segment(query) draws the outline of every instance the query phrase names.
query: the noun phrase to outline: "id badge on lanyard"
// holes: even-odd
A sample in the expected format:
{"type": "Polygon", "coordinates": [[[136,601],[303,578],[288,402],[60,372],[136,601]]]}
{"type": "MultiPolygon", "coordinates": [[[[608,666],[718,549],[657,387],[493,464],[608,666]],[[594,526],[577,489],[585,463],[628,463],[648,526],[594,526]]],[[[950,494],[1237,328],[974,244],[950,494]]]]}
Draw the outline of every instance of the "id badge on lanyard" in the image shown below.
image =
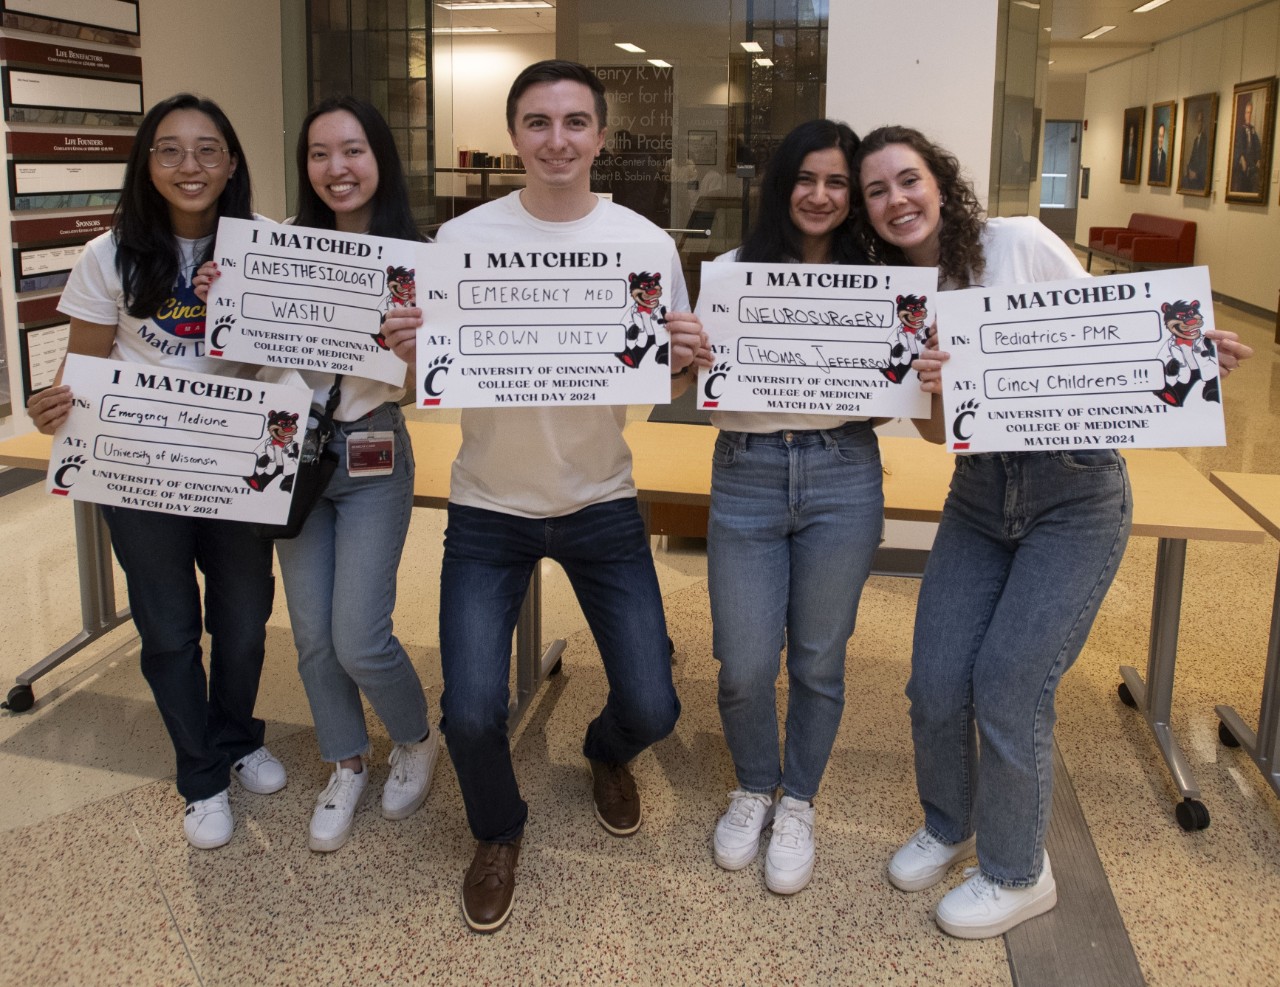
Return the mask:
{"type": "Polygon", "coordinates": [[[352,477],[373,477],[389,475],[394,471],[394,431],[370,431],[353,433],[347,436],[347,474],[352,477]]]}

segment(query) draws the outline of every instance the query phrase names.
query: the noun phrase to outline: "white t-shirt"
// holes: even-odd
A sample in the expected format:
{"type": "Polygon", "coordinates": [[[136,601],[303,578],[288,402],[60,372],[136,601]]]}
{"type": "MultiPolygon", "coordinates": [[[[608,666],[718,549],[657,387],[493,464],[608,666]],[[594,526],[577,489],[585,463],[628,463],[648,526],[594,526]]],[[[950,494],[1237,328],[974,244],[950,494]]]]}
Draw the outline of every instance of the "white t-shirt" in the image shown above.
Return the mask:
{"type": "MultiPolygon", "coordinates": [[[[867,421],[866,417],[744,411],[713,411],[710,417],[713,425],[721,430],[761,434],[765,434],[783,430],[791,431],[806,430],[827,430],[837,428],[849,421],[867,421]]],[[[736,262],[740,247],[715,257],[715,262],[736,262]]]]}
{"type": "Polygon", "coordinates": [[[1080,278],[1089,276],[1071,249],[1055,234],[1033,217],[999,217],[986,220],[981,237],[986,267],[978,285],[984,287],[1008,284],[1019,284],[1080,278]]]}
{"type": "MultiPolygon", "coordinates": [[[[452,468],[450,501],[454,503],[529,518],[561,517],[593,504],[635,496],[630,451],[622,436],[627,410],[621,406],[586,406],[574,408],[464,409],[461,414],[462,446],[452,468]]],[[[537,219],[523,208],[518,191],[481,206],[443,225],[437,234],[437,242],[475,245],[537,243],[658,242],[670,246],[669,270],[663,272],[670,311],[688,311],[688,295],[674,243],[666,233],[636,213],[610,201],[600,200],[589,215],[571,222],[548,222],[537,219]]]]}
{"type": "Polygon", "coordinates": [[[214,238],[208,237],[197,240],[174,238],[181,256],[178,278],[171,295],[153,317],[139,319],[128,313],[116,262],[117,249],[113,230],[90,240],[73,269],[59,301],[58,310],[65,315],[92,323],[117,326],[110,358],[125,361],[227,376],[246,376],[243,364],[205,356],[205,304],[197,298],[192,287],[197,261],[214,238]]]}

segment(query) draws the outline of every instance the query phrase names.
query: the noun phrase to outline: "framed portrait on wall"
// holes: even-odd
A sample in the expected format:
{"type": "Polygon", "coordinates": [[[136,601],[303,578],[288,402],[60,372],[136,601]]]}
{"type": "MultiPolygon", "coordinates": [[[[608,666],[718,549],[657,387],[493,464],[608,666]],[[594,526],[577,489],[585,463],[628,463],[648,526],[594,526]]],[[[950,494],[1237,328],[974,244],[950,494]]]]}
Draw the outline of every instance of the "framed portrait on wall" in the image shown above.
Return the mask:
{"type": "Polygon", "coordinates": [[[1183,129],[1179,156],[1177,192],[1181,194],[1207,197],[1211,192],[1214,157],[1214,139],[1218,106],[1218,93],[1210,93],[1184,98],[1182,112],[1183,129]]]}
{"type": "Polygon", "coordinates": [[[1273,77],[1238,84],[1233,88],[1230,151],[1226,198],[1230,202],[1262,203],[1266,201],[1273,142],[1277,80],[1273,77]]]}
{"type": "Polygon", "coordinates": [[[1123,115],[1123,128],[1120,179],[1121,183],[1135,185],[1140,183],[1144,143],[1143,137],[1146,109],[1144,105],[1125,109],[1123,115]]]}
{"type": "Polygon", "coordinates": [[[1175,144],[1175,137],[1177,106],[1176,100],[1153,104],[1151,119],[1151,138],[1147,174],[1147,185],[1158,187],[1168,187],[1172,184],[1173,166],[1172,151],[1175,144]]]}

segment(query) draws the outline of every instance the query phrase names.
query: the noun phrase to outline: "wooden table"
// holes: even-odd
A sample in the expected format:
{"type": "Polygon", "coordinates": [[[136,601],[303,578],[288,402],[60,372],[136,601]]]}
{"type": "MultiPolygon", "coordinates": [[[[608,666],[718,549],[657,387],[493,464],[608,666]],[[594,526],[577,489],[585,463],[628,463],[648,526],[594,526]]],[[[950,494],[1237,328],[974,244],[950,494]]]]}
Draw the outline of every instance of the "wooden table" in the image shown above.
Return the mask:
{"type": "MultiPolygon", "coordinates": [[[[1257,733],[1247,727],[1233,707],[1217,705],[1214,710],[1220,718],[1219,737],[1226,746],[1243,746],[1275,793],[1280,794],[1280,569],[1278,567],[1269,636],[1257,733]]],[[[1274,538],[1280,539],[1280,475],[1212,472],[1210,480],[1274,538]]]]}
{"type": "MultiPolygon", "coordinates": [[[[1171,736],[1170,721],[1187,540],[1263,543],[1265,532],[1175,451],[1133,450],[1126,453],[1134,496],[1133,535],[1159,538],[1145,682],[1135,667],[1121,665],[1120,698],[1142,711],[1182,798],[1175,811],[1179,824],[1189,831],[1206,827],[1210,820],[1185,757],[1171,736]]],[[[717,431],[708,426],[638,421],[627,424],[624,434],[633,451],[633,470],[642,512],[652,503],[709,504],[711,457],[717,431]]],[[[951,477],[953,458],[944,448],[913,437],[881,436],[886,519],[938,522],[951,477]]],[[[114,612],[109,544],[98,511],[76,502],[77,536],[84,632],[17,679],[30,697],[30,682],[127,617],[128,611],[114,612]]],[[[540,569],[536,566],[516,634],[517,694],[511,705],[512,727],[528,707],[542,681],[558,667],[565,642],[555,641],[542,650],[540,569]]],[[[447,504],[450,467],[461,441],[457,424],[413,421],[408,423],[417,462],[414,505],[440,509],[447,504]]],[[[28,435],[0,443],[0,464],[46,469],[50,448],[48,436],[28,435]]]]}
{"type": "MultiPolygon", "coordinates": [[[[81,603],[82,629],[78,634],[16,677],[16,685],[9,691],[6,708],[18,713],[30,709],[35,699],[31,684],[131,617],[129,608],[116,610],[109,531],[94,503],[73,500],[81,603]]],[[[517,663],[516,695],[510,707],[510,728],[514,730],[546,676],[558,672],[564,640],[553,641],[544,651],[541,647],[541,588],[539,571],[536,567],[519,619],[516,637],[517,663]]],[[[414,506],[444,509],[448,500],[450,466],[461,443],[458,425],[409,422],[416,462],[414,506]]],[[[0,442],[0,465],[47,471],[53,437],[34,432],[0,442]]]]}
{"type": "MultiPolygon", "coordinates": [[[[1161,450],[1126,450],[1134,507],[1132,535],[1159,538],[1145,682],[1135,666],[1121,665],[1118,693],[1124,703],[1141,710],[1183,800],[1174,807],[1178,823],[1186,830],[1205,829],[1210,820],[1187,760],[1173,738],[1170,724],[1187,540],[1262,543],[1265,533],[1178,453],[1161,450]],[[1188,502],[1197,505],[1194,511],[1185,510],[1188,502]]],[[[634,474],[642,502],[709,504],[711,456],[717,430],[703,426],[634,421],[624,431],[635,456],[634,474]]],[[[885,515],[887,519],[938,522],[952,473],[953,459],[944,447],[912,437],[880,436],[884,475],[885,515]]]]}

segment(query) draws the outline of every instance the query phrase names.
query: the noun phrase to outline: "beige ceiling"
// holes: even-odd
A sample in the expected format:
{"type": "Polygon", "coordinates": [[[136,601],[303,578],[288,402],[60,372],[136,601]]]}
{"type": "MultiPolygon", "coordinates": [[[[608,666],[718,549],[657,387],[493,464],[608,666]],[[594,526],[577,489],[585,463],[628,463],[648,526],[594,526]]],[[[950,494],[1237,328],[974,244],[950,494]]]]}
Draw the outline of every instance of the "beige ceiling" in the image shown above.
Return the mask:
{"type": "MultiPolygon", "coordinates": [[[[1131,11],[1143,0],[1053,0],[1050,58],[1054,64],[1050,66],[1051,78],[1057,80],[1084,76],[1087,72],[1149,50],[1157,43],[1256,5],[1260,0],[1174,0],[1146,14],[1136,14],[1131,11]],[[1117,25],[1114,30],[1093,41],[1081,40],[1083,35],[1105,24],[1117,25]]],[[[437,6],[433,12],[435,27],[457,26],[494,27],[504,34],[555,33],[555,10],[447,11],[437,6]]]]}
{"type": "Polygon", "coordinates": [[[1136,14],[1131,11],[1144,0],[1053,0],[1050,78],[1056,80],[1083,75],[1089,71],[1149,50],[1157,43],[1256,5],[1260,0],[1174,0],[1145,14],[1136,14]],[[1081,40],[1083,35],[1107,24],[1116,25],[1116,29],[1092,41],[1081,40]]]}

